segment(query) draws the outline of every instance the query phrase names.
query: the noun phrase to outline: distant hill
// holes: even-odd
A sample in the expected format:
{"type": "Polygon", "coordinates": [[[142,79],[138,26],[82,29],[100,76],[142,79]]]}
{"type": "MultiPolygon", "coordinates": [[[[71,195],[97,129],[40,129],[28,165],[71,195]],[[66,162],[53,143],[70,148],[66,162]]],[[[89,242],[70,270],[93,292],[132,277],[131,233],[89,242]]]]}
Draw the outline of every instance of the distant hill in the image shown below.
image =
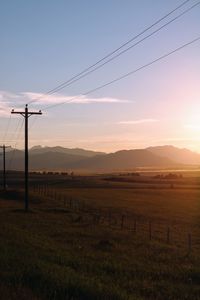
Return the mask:
{"type": "Polygon", "coordinates": [[[69,149],[71,148],[65,148],[60,146],[50,147],[43,147],[39,145],[37,146],[35,146],[30,149],[30,153],[33,154],[41,154],[49,152],[62,153],[73,155],[75,155],[87,157],[92,157],[98,155],[103,155],[106,153],[102,152],[99,152],[88,150],[83,149],[79,148],[75,148],[69,149]]]}
{"type": "Polygon", "coordinates": [[[108,171],[129,170],[133,168],[140,167],[160,167],[173,166],[175,163],[169,159],[158,156],[145,149],[137,149],[135,150],[123,150],[113,153],[102,156],[97,156],[92,158],[79,161],[74,163],[74,168],[86,170],[99,170],[103,171],[104,170],[108,171]]]}
{"type": "Polygon", "coordinates": [[[58,170],[67,171],[75,162],[79,164],[80,161],[85,159],[85,156],[67,154],[63,153],[47,152],[45,153],[39,154],[35,154],[30,156],[30,169],[35,170],[58,170]]]}
{"type": "MultiPolygon", "coordinates": [[[[74,155],[65,153],[49,151],[49,152],[44,151],[44,153],[35,153],[35,151],[30,151],[29,160],[29,166],[30,170],[58,170],[62,171],[73,170],[96,171],[104,171],[125,170],[129,170],[136,167],[155,167],[153,166],[161,167],[174,165],[174,162],[168,159],[156,155],[145,149],[139,150],[125,150],[119,151],[115,153],[99,155],[88,157],[81,155],[74,155]]],[[[24,166],[24,152],[18,150],[7,153],[7,165],[9,169],[23,170],[24,166]]]]}
{"type": "MultiPolygon", "coordinates": [[[[55,170],[59,170],[66,171],[74,162],[78,162],[85,159],[86,157],[84,156],[67,154],[63,153],[55,152],[44,152],[46,153],[34,154],[30,153],[29,158],[29,169],[33,171],[38,170],[38,171],[47,170],[51,171],[55,170]]],[[[6,158],[7,164],[7,168],[17,170],[23,170],[24,168],[24,152],[22,151],[16,150],[18,151],[12,152],[7,153],[6,158]]]]}
{"type": "MultiPolygon", "coordinates": [[[[45,147],[37,146],[31,149],[30,148],[29,163],[30,170],[70,171],[74,170],[85,171],[109,171],[115,171],[130,170],[139,167],[176,167],[182,165],[196,165],[200,164],[200,154],[191,151],[186,149],[180,149],[173,146],[166,146],[150,147],[146,149],[127,150],[123,150],[108,154],[87,150],[75,148],[76,149],[71,149],[60,147],[45,147]]],[[[13,150],[6,154],[7,169],[24,170],[24,152],[19,150],[13,150]]]]}
{"type": "Polygon", "coordinates": [[[161,157],[165,157],[170,159],[178,163],[183,164],[195,165],[200,164],[200,154],[194,152],[190,150],[183,148],[183,149],[175,147],[170,145],[165,145],[167,146],[163,146],[151,147],[147,148],[147,150],[156,155],[158,155],[161,157]]]}

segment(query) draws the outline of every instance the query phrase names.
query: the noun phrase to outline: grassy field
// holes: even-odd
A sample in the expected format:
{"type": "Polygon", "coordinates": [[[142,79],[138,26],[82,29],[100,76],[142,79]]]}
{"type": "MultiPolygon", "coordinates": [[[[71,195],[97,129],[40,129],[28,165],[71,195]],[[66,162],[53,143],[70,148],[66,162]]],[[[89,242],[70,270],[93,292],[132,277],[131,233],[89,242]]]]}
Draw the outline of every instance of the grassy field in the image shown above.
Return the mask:
{"type": "Polygon", "coordinates": [[[0,194],[0,299],[121,299],[200,299],[200,190],[198,186],[199,178],[192,178],[189,187],[185,188],[184,179],[170,188],[171,181],[164,184],[153,181],[142,177],[139,182],[113,182],[101,177],[71,179],[38,177],[32,180],[30,213],[23,213],[23,191],[18,190],[0,194]],[[192,236],[191,249],[188,248],[188,232],[192,236]],[[166,240],[168,227],[170,230],[170,240],[166,240]],[[149,224],[151,224],[151,237],[149,233],[149,224]],[[123,227],[121,216],[124,216],[123,227]],[[133,227],[137,221],[137,229],[133,227]]]}

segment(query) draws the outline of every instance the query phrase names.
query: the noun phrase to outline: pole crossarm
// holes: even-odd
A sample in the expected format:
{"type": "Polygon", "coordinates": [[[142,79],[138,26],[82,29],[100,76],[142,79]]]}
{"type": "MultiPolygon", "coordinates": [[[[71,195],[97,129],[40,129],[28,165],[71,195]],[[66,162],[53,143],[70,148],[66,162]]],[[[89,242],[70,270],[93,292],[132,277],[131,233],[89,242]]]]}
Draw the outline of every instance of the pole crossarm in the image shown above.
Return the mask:
{"type": "MultiPolygon", "coordinates": [[[[24,112],[18,111],[14,111],[14,108],[11,112],[11,114],[21,114],[24,118],[26,116],[26,112],[22,111],[24,112]]],[[[39,112],[29,112],[28,110],[27,115],[29,117],[32,115],[42,115],[41,109],[39,112]]]]}
{"type": "Polygon", "coordinates": [[[30,116],[35,115],[42,115],[42,113],[40,109],[38,112],[29,111],[28,109],[28,105],[26,103],[25,110],[23,111],[15,111],[14,108],[11,112],[11,114],[18,114],[22,115],[25,119],[25,210],[27,213],[29,206],[29,165],[28,148],[28,120],[30,116]]]}
{"type": "Polygon", "coordinates": [[[6,148],[4,149],[8,148],[11,148],[11,146],[7,146],[3,145],[4,146],[0,146],[0,148],[6,148]]]}

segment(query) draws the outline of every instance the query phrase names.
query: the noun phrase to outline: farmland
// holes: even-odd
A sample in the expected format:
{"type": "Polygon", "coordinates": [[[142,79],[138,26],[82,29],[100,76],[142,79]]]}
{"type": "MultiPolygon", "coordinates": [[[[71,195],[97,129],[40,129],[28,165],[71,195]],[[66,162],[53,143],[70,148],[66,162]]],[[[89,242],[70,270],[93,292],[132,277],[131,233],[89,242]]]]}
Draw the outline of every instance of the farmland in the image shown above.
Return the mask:
{"type": "Polygon", "coordinates": [[[127,174],[107,174],[92,176],[76,176],[37,174],[31,174],[30,181],[30,212],[24,213],[23,209],[23,178],[21,173],[8,175],[9,187],[7,193],[1,192],[0,208],[0,241],[1,245],[0,264],[0,288],[2,299],[200,299],[200,196],[199,173],[193,173],[168,179],[145,173],[139,176],[127,174]]]}

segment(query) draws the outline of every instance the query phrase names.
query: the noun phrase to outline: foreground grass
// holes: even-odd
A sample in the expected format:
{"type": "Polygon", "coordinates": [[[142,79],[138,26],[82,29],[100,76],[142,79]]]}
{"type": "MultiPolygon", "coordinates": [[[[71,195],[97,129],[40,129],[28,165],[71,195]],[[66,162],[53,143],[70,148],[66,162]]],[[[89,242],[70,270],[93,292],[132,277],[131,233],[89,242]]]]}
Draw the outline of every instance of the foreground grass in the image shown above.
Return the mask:
{"type": "Polygon", "coordinates": [[[149,242],[141,237],[136,236],[130,232],[114,230],[101,226],[96,226],[86,222],[79,224],[77,220],[78,215],[70,210],[60,208],[56,210],[50,209],[42,202],[33,204],[31,212],[27,214],[22,211],[20,202],[9,200],[0,200],[0,299],[17,299],[167,299],[200,299],[200,254],[194,251],[190,255],[175,246],[171,246],[153,241],[149,242]]]}

